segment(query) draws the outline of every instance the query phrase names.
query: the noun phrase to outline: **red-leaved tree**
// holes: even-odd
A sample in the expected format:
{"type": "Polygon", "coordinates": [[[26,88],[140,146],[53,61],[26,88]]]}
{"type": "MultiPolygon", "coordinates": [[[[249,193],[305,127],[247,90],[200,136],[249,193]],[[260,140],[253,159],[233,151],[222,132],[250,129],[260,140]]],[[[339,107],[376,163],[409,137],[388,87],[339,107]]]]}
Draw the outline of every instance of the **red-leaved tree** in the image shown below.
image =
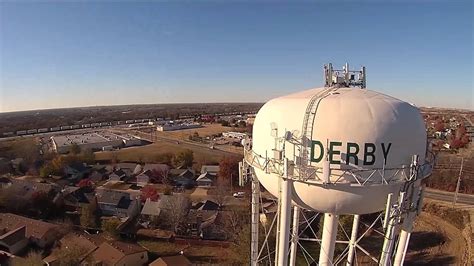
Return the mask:
{"type": "Polygon", "coordinates": [[[152,201],[156,201],[159,199],[159,195],[157,189],[149,184],[141,189],[142,197],[141,195],[141,199],[144,203],[148,198],[152,201]]]}

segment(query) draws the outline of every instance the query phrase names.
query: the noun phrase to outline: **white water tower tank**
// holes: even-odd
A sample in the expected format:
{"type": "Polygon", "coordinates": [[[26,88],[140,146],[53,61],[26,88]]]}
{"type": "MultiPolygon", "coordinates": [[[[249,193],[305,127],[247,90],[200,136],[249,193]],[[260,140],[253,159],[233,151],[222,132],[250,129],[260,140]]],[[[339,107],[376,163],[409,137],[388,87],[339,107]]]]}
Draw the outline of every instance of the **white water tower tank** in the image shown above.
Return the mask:
{"type": "MultiPolygon", "coordinates": [[[[371,90],[354,88],[339,88],[315,101],[316,107],[306,128],[310,130],[309,134],[303,132],[304,119],[308,116],[308,107],[313,96],[329,88],[316,88],[273,99],[266,103],[257,114],[253,129],[253,153],[271,160],[284,141],[285,156],[296,164],[300,155],[301,145],[280,140],[286,138],[289,131],[296,140],[304,135],[308,138],[309,169],[314,170],[315,176],[306,180],[294,178],[292,202],[304,208],[326,213],[345,214],[363,214],[376,212],[384,209],[388,193],[398,192],[409,173],[409,169],[413,155],[418,155],[420,163],[425,161],[426,145],[426,134],[424,122],[418,108],[406,102],[371,90]],[[323,165],[329,163],[330,167],[329,182],[322,182],[323,165]],[[357,175],[358,183],[353,175],[357,175]]],[[[277,174],[254,167],[256,175],[262,185],[274,196],[278,196],[279,177],[277,174]]]]}

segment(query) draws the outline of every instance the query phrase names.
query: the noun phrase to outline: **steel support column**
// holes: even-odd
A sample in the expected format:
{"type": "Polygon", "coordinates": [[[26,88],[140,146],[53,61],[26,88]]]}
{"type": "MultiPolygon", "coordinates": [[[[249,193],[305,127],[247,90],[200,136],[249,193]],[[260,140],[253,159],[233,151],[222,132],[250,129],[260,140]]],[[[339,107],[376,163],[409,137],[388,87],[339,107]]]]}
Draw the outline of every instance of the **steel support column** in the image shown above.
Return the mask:
{"type": "Polygon", "coordinates": [[[354,215],[353,222],[353,224],[351,234],[351,238],[349,244],[349,249],[348,254],[347,261],[346,265],[349,266],[353,265],[355,256],[356,245],[358,230],[359,225],[360,215],[354,215]]]}
{"type": "Polygon", "coordinates": [[[338,215],[330,213],[325,213],[324,219],[323,230],[319,260],[319,265],[322,266],[333,265],[333,259],[336,240],[338,225],[338,215]]]}
{"type": "Polygon", "coordinates": [[[292,195],[292,186],[293,181],[289,178],[288,173],[288,160],[286,157],[284,160],[284,176],[281,181],[281,191],[279,197],[280,202],[279,215],[279,223],[277,253],[277,261],[276,265],[288,265],[289,236],[290,236],[291,209],[292,195]]]}
{"type": "Polygon", "coordinates": [[[252,206],[251,227],[251,265],[256,266],[258,261],[258,255],[259,251],[258,247],[259,229],[259,193],[260,195],[259,186],[259,182],[256,176],[252,175],[252,203],[251,201],[252,206]]]}
{"type": "Polygon", "coordinates": [[[289,264],[290,266],[294,266],[296,262],[297,249],[299,237],[299,223],[300,207],[299,207],[295,205],[293,208],[293,217],[292,236],[290,250],[290,259],[289,264]]]}

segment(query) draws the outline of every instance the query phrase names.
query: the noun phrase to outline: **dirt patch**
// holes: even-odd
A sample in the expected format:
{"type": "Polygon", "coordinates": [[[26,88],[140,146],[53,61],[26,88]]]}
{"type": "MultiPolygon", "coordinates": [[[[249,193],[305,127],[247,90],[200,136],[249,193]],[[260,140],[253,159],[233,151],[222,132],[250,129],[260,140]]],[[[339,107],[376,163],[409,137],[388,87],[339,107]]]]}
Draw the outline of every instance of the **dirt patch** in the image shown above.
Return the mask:
{"type": "Polygon", "coordinates": [[[405,265],[443,265],[462,264],[462,258],[464,257],[466,246],[465,240],[460,230],[450,223],[445,221],[439,217],[425,212],[423,212],[417,219],[415,222],[415,228],[410,239],[405,265]]]}

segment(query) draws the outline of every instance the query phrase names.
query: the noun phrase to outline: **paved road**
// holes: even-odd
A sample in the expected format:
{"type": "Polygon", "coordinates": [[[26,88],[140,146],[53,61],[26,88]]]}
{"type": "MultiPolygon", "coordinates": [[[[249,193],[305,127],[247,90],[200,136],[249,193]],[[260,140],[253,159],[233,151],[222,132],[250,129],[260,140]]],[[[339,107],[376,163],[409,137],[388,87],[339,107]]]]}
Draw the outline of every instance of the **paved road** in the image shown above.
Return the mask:
{"type": "MultiPolygon", "coordinates": [[[[425,193],[425,197],[431,199],[447,202],[452,203],[454,197],[454,193],[430,189],[426,189],[425,193]]],[[[474,205],[474,195],[465,194],[459,193],[458,196],[457,204],[459,204],[474,205]]]]}
{"type": "Polygon", "coordinates": [[[469,122],[470,126],[474,126],[472,121],[470,119],[468,115],[466,114],[461,115],[469,122]]]}

